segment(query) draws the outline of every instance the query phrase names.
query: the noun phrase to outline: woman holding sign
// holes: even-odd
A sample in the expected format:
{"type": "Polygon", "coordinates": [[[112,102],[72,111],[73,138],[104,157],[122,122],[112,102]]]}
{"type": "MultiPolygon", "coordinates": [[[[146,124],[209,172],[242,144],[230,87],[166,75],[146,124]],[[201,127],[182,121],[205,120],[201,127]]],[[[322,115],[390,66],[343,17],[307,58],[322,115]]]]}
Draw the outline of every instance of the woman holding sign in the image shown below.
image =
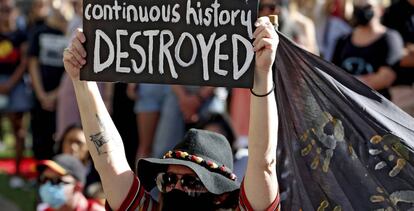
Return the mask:
{"type": "Polygon", "coordinates": [[[275,58],[278,41],[278,36],[268,18],[259,18],[256,23],[255,40],[253,44],[256,52],[256,67],[254,85],[252,92],[249,140],[249,159],[245,177],[241,183],[232,172],[232,154],[230,146],[223,136],[207,131],[191,129],[181,143],[165,154],[162,159],[149,158],[139,160],[136,174],[129,168],[125,155],[122,141],[104,105],[95,82],[79,81],[79,75],[80,69],[85,63],[86,52],[81,44],[86,41],[83,33],[79,32],[68,49],[64,53],[64,61],[66,70],[72,79],[76,93],[85,133],[88,138],[88,147],[102,180],[109,207],[115,210],[214,210],[222,208],[235,208],[243,210],[279,210],[278,184],[276,174],[276,154],[278,121],[276,104],[273,94],[274,84],[272,78],[272,67],[275,58]],[[160,202],[154,201],[148,193],[155,185],[161,192],[160,202]]]}

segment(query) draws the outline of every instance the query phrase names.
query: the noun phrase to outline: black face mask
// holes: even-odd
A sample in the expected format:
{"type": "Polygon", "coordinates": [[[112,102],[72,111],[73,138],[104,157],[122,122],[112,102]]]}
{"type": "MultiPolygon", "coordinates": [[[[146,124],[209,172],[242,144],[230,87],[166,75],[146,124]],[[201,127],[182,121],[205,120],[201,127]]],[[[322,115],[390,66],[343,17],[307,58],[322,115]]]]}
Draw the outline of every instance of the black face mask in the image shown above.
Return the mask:
{"type": "Polygon", "coordinates": [[[374,16],[374,11],[371,5],[366,5],[368,6],[360,7],[356,7],[355,6],[353,15],[354,17],[355,25],[357,26],[361,25],[364,26],[368,25],[374,16]]]}
{"type": "Polygon", "coordinates": [[[214,195],[210,193],[202,193],[195,197],[189,196],[188,193],[175,189],[167,193],[162,194],[163,199],[162,206],[162,211],[191,211],[197,210],[198,211],[212,211],[217,209],[217,207],[214,203],[214,195]]]}

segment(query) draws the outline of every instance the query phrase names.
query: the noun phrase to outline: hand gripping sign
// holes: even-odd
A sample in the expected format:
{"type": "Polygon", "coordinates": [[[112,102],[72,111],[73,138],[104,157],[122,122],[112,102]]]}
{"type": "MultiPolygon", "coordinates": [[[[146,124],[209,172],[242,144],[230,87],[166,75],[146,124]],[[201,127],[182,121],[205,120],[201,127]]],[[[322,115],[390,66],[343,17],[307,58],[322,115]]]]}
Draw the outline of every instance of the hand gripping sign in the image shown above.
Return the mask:
{"type": "Polygon", "coordinates": [[[221,86],[232,87],[251,87],[253,82],[254,54],[252,43],[253,26],[257,16],[257,0],[179,0],[175,1],[163,0],[139,0],[135,1],[119,0],[84,0],[84,33],[87,38],[86,49],[88,54],[87,62],[81,75],[82,80],[134,82],[221,86]]]}

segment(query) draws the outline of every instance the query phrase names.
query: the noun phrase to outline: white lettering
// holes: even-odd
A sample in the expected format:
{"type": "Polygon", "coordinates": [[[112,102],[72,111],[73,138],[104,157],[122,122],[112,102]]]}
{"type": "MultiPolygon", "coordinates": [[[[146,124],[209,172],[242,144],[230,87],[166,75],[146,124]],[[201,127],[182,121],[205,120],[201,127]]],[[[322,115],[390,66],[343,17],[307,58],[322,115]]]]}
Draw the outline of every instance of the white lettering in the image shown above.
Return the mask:
{"type": "Polygon", "coordinates": [[[196,42],[194,38],[190,33],[186,32],[182,33],[179,39],[175,48],[175,57],[179,65],[183,67],[187,67],[193,64],[195,61],[197,54],[197,47],[196,42]],[[180,51],[183,42],[186,37],[187,37],[190,39],[192,46],[193,53],[192,57],[189,62],[185,62],[181,59],[180,55],[180,51]]]}
{"type": "Polygon", "coordinates": [[[119,18],[119,12],[122,8],[119,4],[118,6],[118,1],[116,0],[114,2],[114,6],[112,7],[114,11],[115,15],[115,19],[118,20],[119,18]]]}
{"type": "Polygon", "coordinates": [[[214,27],[218,27],[218,9],[220,6],[220,5],[217,1],[218,0],[215,0],[215,2],[210,6],[213,7],[214,13],[213,12],[214,18],[214,27]]]}
{"type": "Polygon", "coordinates": [[[240,12],[240,10],[234,10],[236,11],[232,10],[231,13],[231,25],[234,26],[235,24],[235,20],[237,16],[240,12]]]}
{"type": "Polygon", "coordinates": [[[181,17],[177,10],[179,10],[177,9],[181,6],[179,4],[175,4],[173,8],[172,14],[173,18],[171,20],[172,23],[177,23],[179,21],[181,17]]]}
{"type": "Polygon", "coordinates": [[[252,25],[251,20],[251,11],[249,10],[246,16],[246,12],[245,11],[241,11],[241,24],[245,26],[246,26],[248,34],[250,39],[253,39],[252,25]]]}
{"type": "Polygon", "coordinates": [[[85,14],[84,12],[86,20],[91,20],[91,15],[89,13],[90,9],[92,5],[91,4],[87,4],[89,5],[86,5],[85,10],[85,14]]]}
{"type": "Polygon", "coordinates": [[[214,42],[215,36],[216,38],[216,33],[213,33],[210,37],[207,46],[203,35],[201,34],[196,35],[197,38],[199,42],[202,56],[203,70],[203,78],[205,81],[209,80],[208,65],[208,56],[212,46],[214,42]]]}
{"type": "Polygon", "coordinates": [[[229,11],[225,10],[224,10],[220,12],[219,17],[219,21],[220,25],[225,25],[230,22],[230,15],[229,11]]]}
{"type": "Polygon", "coordinates": [[[102,5],[95,5],[92,10],[92,15],[94,19],[100,19],[102,18],[104,14],[103,15],[103,10],[101,6],[102,5]]]}
{"type": "Polygon", "coordinates": [[[149,21],[148,12],[147,7],[141,8],[143,7],[139,7],[139,15],[140,13],[139,17],[141,21],[142,22],[144,23],[149,21]]]}
{"type": "Polygon", "coordinates": [[[253,59],[254,54],[253,47],[250,41],[239,35],[235,34],[232,35],[233,55],[233,76],[234,80],[238,80],[248,69],[253,59]],[[246,58],[245,62],[239,71],[238,66],[238,57],[239,59],[238,52],[238,46],[237,41],[239,41],[245,46],[246,50],[246,58]]]}
{"type": "Polygon", "coordinates": [[[221,69],[219,64],[220,60],[228,60],[229,58],[229,56],[224,54],[220,54],[220,48],[221,43],[225,42],[227,39],[227,35],[223,35],[215,41],[215,51],[214,68],[214,72],[220,75],[225,76],[227,75],[228,71],[221,69]]]}
{"type": "Polygon", "coordinates": [[[140,73],[144,70],[146,63],[146,56],[145,51],[142,46],[139,45],[134,43],[134,42],[136,38],[137,37],[141,35],[141,33],[142,32],[138,31],[134,33],[133,33],[130,39],[130,45],[133,49],[138,50],[136,51],[140,54],[142,61],[141,59],[141,64],[139,68],[137,68],[137,64],[135,60],[133,59],[131,59],[132,67],[135,73],[139,74],[140,73]]]}
{"type": "Polygon", "coordinates": [[[168,22],[170,18],[170,5],[168,5],[166,9],[165,5],[162,5],[162,10],[161,8],[162,14],[162,19],[164,22],[168,22]]]}
{"type": "Polygon", "coordinates": [[[161,15],[161,11],[160,10],[157,6],[153,6],[152,8],[151,6],[150,13],[150,19],[153,23],[154,22],[158,21],[161,15]]]}
{"type": "Polygon", "coordinates": [[[127,22],[131,22],[131,10],[133,13],[133,21],[138,21],[138,12],[135,6],[131,5],[130,4],[127,8],[127,22]]]}
{"type": "Polygon", "coordinates": [[[191,24],[190,16],[192,16],[193,20],[195,25],[199,25],[198,18],[197,20],[197,15],[195,9],[191,7],[191,0],[189,0],[187,1],[186,18],[186,22],[187,24],[191,24]]]}
{"type": "Polygon", "coordinates": [[[123,2],[122,13],[122,19],[126,19],[126,12],[125,8],[126,4],[127,3],[123,2]]]}
{"type": "Polygon", "coordinates": [[[114,59],[115,55],[114,48],[113,44],[108,36],[102,31],[98,29],[98,30],[95,31],[95,38],[94,57],[94,73],[98,73],[102,71],[111,65],[114,59]],[[100,45],[100,38],[101,38],[105,41],[108,46],[109,50],[109,54],[107,59],[105,62],[101,63],[100,58],[100,54],[101,50],[100,45]]]}
{"type": "Polygon", "coordinates": [[[105,21],[107,19],[112,20],[113,18],[112,7],[109,5],[104,5],[104,17],[105,21]]]}
{"type": "Polygon", "coordinates": [[[172,45],[174,40],[172,32],[169,30],[162,30],[160,36],[160,42],[159,61],[159,71],[162,75],[164,72],[163,70],[164,66],[164,55],[166,55],[172,77],[176,79],[178,78],[178,76],[175,70],[174,64],[172,59],[171,54],[168,48],[172,45]],[[170,38],[168,42],[166,44],[164,40],[164,35],[168,35],[170,38]]]}
{"type": "Polygon", "coordinates": [[[201,26],[203,25],[202,10],[203,9],[199,7],[201,7],[201,3],[199,2],[197,2],[198,14],[199,22],[201,26]]]}
{"type": "Polygon", "coordinates": [[[148,54],[148,65],[149,73],[152,74],[153,74],[153,67],[152,63],[153,55],[153,38],[159,34],[159,30],[147,30],[149,31],[144,31],[144,36],[148,36],[149,37],[148,46],[149,51],[148,54]]]}
{"type": "Polygon", "coordinates": [[[117,48],[116,55],[117,53],[116,60],[116,69],[115,67],[116,72],[127,73],[129,73],[131,69],[128,67],[121,67],[121,59],[124,58],[128,58],[129,55],[128,52],[121,52],[121,36],[125,36],[129,34],[128,33],[126,30],[116,30],[116,38],[117,48]]]}
{"type": "Polygon", "coordinates": [[[211,13],[213,12],[213,9],[209,8],[208,7],[205,11],[205,16],[206,16],[203,20],[204,24],[207,26],[209,26],[210,25],[212,21],[212,19],[211,21],[212,17],[211,13]]]}

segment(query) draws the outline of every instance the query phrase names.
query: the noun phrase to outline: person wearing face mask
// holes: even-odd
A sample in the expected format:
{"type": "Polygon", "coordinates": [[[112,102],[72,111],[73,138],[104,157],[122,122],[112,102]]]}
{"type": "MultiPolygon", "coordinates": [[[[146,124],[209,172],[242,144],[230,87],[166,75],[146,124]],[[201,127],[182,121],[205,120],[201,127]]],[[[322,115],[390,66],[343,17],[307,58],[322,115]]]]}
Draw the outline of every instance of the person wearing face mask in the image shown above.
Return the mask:
{"type": "Polygon", "coordinates": [[[86,51],[82,44],[87,40],[85,36],[80,30],[64,53],[64,60],[66,72],[70,75],[75,89],[85,135],[88,139],[87,145],[94,162],[96,168],[100,175],[108,204],[107,210],[206,210],[210,211],[222,209],[255,210],[280,210],[279,188],[276,173],[276,159],[278,115],[274,91],[273,75],[272,68],[275,60],[279,37],[268,17],[261,17],[255,22],[256,29],[253,35],[255,39],[253,44],[256,57],[255,61],[254,82],[251,96],[248,163],[245,175],[240,184],[233,172],[233,160],[232,151],[229,143],[223,136],[216,133],[203,130],[191,129],[183,140],[161,158],[143,158],[139,160],[135,172],[129,167],[125,154],[122,139],[112,121],[100,95],[96,83],[91,81],[80,81],[79,76],[81,67],[85,64],[86,51]],[[155,187],[162,193],[159,202],[155,201],[148,192],[155,187]]]}
{"type": "Polygon", "coordinates": [[[393,69],[399,62],[402,57],[403,44],[401,36],[397,32],[382,25],[380,21],[382,13],[379,0],[356,0],[354,6],[354,14],[353,18],[355,27],[351,34],[339,39],[336,46],[332,62],[341,67],[345,70],[354,75],[368,86],[377,91],[385,97],[390,99],[390,94],[388,89],[393,83],[396,78],[396,74],[393,69]]]}
{"type": "Polygon", "coordinates": [[[104,210],[104,207],[96,201],[89,200],[83,195],[82,191],[86,178],[86,169],[78,159],[70,155],[61,154],[54,157],[53,160],[43,160],[39,161],[38,168],[41,173],[39,180],[40,185],[39,188],[39,195],[42,203],[37,206],[37,211],[61,211],[65,210],[88,211],[97,211],[104,210]]]}

